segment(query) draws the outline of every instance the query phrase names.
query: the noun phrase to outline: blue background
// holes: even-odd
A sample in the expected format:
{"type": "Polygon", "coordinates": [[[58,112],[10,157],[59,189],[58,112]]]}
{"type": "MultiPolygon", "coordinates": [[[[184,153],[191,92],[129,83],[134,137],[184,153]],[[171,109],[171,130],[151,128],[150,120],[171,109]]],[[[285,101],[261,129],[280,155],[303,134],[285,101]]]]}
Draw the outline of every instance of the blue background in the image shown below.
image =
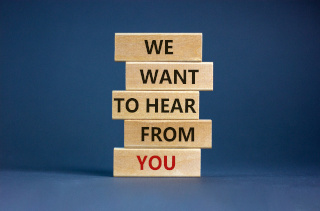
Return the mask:
{"type": "Polygon", "coordinates": [[[296,165],[320,165],[320,130],[319,126],[320,108],[320,25],[319,4],[308,2],[184,2],[170,2],[160,3],[120,1],[113,2],[2,2],[0,14],[1,22],[1,67],[0,95],[1,109],[0,165],[4,168],[12,168],[58,170],[112,171],[113,147],[123,147],[123,121],[111,119],[111,98],[112,90],[125,90],[125,64],[114,62],[114,32],[203,32],[203,61],[213,61],[215,65],[214,92],[200,92],[200,119],[213,119],[213,150],[202,150],[202,171],[227,167],[233,168],[244,167],[282,167],[296,165]]]}
{"type": "Polygon", "coordinates": [[[320,38],[320,4],[315,1],[182,1],[133,2],[129,1],[92,2],[80,1],[35,1],[23,2],[1,1],[0,8],[0,169],[9,169],[65,172],[108,176],[112,175],[114,147],[123,147],[123,120],[112,120],[111,95],[113,90],[125,90],[125,64],[114,62],[114,33],[119,32],[203,32],[203,61],[214,61],[214,92],[200,92],[200,118],[213,120],[213,149],[202,151],[202,175],[209,176],[270,173],[276,171],[312,174],[319,171],[320,161],[320,38]]]}

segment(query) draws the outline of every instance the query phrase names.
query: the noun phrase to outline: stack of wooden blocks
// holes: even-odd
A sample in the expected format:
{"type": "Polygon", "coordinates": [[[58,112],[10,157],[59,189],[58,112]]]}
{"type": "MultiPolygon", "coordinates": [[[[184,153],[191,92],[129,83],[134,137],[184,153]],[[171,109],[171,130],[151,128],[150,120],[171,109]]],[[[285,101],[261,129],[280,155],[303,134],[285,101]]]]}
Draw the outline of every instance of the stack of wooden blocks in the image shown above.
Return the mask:
{"type": "Polygon", "coordinates": [[[114,168],[113,173],[115,177],[201,177],[201,148],[212,148],[212,120],[199,120],[199,91],[213,91],[213,62],[202,62],[202,33],[115,33],[115,61],[126,61],[126,91],[112,91],[112,119],[124,119],[124,148],[114,148],[114,168]]]}

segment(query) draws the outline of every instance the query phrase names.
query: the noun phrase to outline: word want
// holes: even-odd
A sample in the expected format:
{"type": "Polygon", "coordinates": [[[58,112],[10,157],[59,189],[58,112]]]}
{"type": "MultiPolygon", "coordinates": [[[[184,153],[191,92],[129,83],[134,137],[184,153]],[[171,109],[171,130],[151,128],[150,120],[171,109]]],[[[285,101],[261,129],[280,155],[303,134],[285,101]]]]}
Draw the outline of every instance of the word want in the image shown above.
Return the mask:
{"type": "MultiPolygon", "coordinates": [[[[195,105],[195,100],[190,98],[186,98],[185,101],[185,105],[184,109],[181,105],[179,98],[175,98],[172,104],[173,105],[171,105],[165,102],[169,102],[169,98],[163,98],[159,100],[158,98],[155,98],[154,103],[151,103],[149,98],[147,98],[146,101],[146,112],[149,113],[151,109],[152,108],[153,108],[155,113],[159,113],[159,106],[161,110],[160,112],[163,113],[173,113],[177,110],[181,113],[188,113],[190,109],[193,113],[197,113],[196,112],[193,106],[195,105]],[[172,108],[167,108],[170,106],[172,108]]],[[[128,112],[133,113],[137,112],[139,108],[139,104],[138,100],[134,98],[128,98],[130,99],[126,100],[123,98],[113,98],[115,99],[113,100],[117,102],[117,113],[121,112],[121,103],[122,101],[126,101],[125,103],[125,107],[128,112]]]]}
{"type": "MultiPolygon", "coordinates": [[[[160,157],[158,156],[152,156],[149,158],[149,162],[148,162],[150,169],[154,170],[158,170],[160,169],[162,165],[162,161],[160,157]],[[158,161],[158,165],[156,166],[154,166],[152,161],[155,159],[159,160],[158,161]]],[[[175,167],[175,156],[172,156],[172,162],[171,167],[168,167],[167,160],[167,156],[164,156],[164,168],[167,170],[173,170],[175,167]]],[[[140,170],[144,170],[144,164],[147,158],[145,155],[142,161],[140,156],[137,156],[137,158],[140,164],[140,170]]]]}
{"type": "MultiPolygon", "coordinates": [[[[194,140],[194,127],[189,128],[187,136],[183,127],[179,127],[178,139],[181,143],[182,139],[183,138],[186,143],[189,139],[190,138],[192,143],[194,140]]],[[[172,127],[168,127],[166,128],[165,128],[162,135],[164,140],[170,142],[176,140],[177,134],[176,129],[172,127]],[[167,133],[171,133],[172,134],[170,138],[167,133]]],[[[162,131],[161,132],[161,128],[157,127],[151,127],[151,141],[155,141],[155,137],[156,138],[161,142],[162,140],[160,136],[162,131]]],[[[145,137],[150,135],[147,133],[150,129],[150,127],[142,127],[141,130],[141,141],[145,141],[145,137]]]]}
{"type": "MultiPolygon", "coordinates": [[[[187,72],[190,73],[191,77],[192,84],[195,84],[195,77],[199,70],[183,70],[183,74],[180,74],[179,70],[174,70],[173,77],[173,84],[178,84],[178,79],[180,80],[182,84],[187,84],[187,72]]],[[[145,74],[143,69],[140,69],[141,78],[144,85],[148,83],[148,78],[150,78],[151,85],[156,83],[159,70],[157,68],[155,71],[153,76],[153,74],[151,69],[148,69],[146,74],[145,74]]],[[[163,83],[165,80],[168,84],[172,84],[172,76],[170,77],[169,71],[166,69],[165,68],[162,72],[162,74],[159,80],[159,84],[163,84],[163,83]]]]}

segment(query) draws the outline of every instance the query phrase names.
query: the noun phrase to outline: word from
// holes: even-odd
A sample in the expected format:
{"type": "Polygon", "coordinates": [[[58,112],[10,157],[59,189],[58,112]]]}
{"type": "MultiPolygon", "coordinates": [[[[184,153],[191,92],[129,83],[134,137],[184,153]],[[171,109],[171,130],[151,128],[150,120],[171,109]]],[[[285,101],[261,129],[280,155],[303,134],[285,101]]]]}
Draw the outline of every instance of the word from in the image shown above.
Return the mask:
{"type": "MultiPolygon", "coordinates": [[[[183,127],[179,127],[178,138],[181,143],[182,139],[182,136],[186,142],[189,140],[190,137],[192,143],[193,141],[194,143],[194,127],[190,127],[188,131],[187,136],[183,127]]],[[[163,137],[165,141],[171,142],[175,140],[177,135],[176,129],[172,127],[167,127],[163,132],[163,137]],[[168,134],[169,133],[171,133],[172,134],[170,138],[168,134]]],[[[162,140],[160,136],[161,132],[161,128],[157,127],[151,127],[151,140],[154,141],[155,141],[155,137],[161,142],[162,140]]],[[[141,141],[145,141],[145,136],[149,136],[149,133],[147,133],[150,129],[150,127],[142,127],[141,130],[141,141]]]]}

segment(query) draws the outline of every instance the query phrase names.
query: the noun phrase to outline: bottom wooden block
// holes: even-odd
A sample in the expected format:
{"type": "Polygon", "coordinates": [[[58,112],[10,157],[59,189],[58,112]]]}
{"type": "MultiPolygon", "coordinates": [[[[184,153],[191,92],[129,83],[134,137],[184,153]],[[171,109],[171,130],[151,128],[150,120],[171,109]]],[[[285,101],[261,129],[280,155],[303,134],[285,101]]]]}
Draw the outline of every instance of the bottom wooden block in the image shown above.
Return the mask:
{"type": "Polygon", "coordinates": [[[114,177],[201,177],[201,149],[136,149],[118,148],[114,148],[114,168],[113,173],[114,177]]]}

